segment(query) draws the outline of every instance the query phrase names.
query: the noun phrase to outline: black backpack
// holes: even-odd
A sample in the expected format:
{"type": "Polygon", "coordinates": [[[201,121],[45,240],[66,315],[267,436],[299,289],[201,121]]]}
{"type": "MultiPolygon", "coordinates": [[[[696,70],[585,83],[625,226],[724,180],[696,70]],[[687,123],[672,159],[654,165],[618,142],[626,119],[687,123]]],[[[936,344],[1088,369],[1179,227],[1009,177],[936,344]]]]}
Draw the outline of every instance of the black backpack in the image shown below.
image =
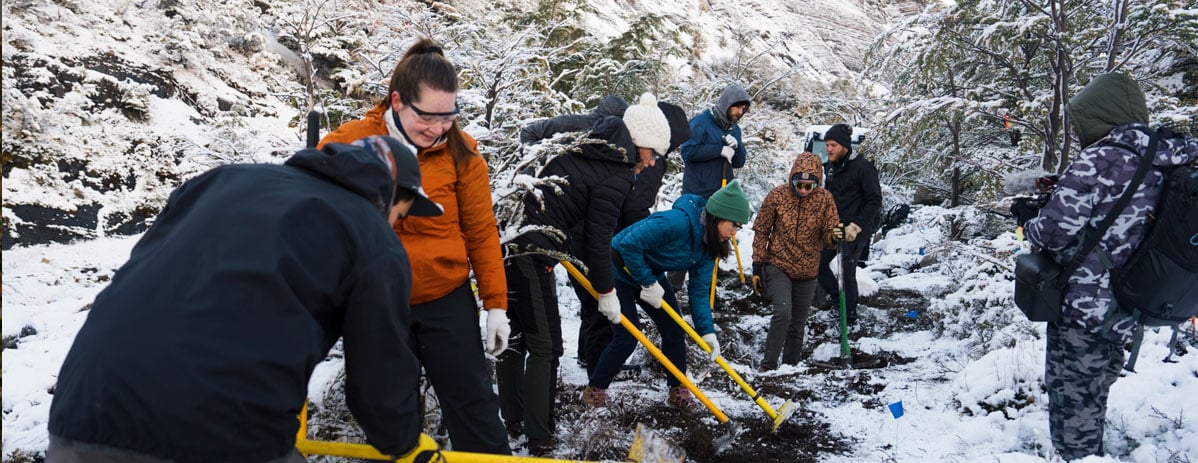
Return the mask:
{"type": "MultiPolygon", "coordinates": [[[[1165,177],[1161,195],[1155,208],[1148,218],[1148,229],[1145,236],[1122,267],[1110,269],[1113,295],[1120,309],[1131,314],[1140,323],[1135,334],[1131,353],[1125,366],[1126,370],[1133,371],[1142,341],[1143,326],[1171,326],[1173,330],[1168,361],[1171,357],[1176,343],[1178,325],[1198,315],[1198,163],[1192,163],[1160,169],[1165,177]]],[[[1167,128],[1158,129],[1158,136],[1163,140],[1176,136],[1167,128]]]]}
{"type": "Polygon", "coordinates": [[[1112,290],[1120,306],[1135,315],[1141,323],[1150,326],[1175,326],[1198,315],[1198,166],[1191,164],[1173,167],[1165,172],[1164,186],[1156,208],[1151,215],[1147,234],[1123,266],[1112,270],[1112,290]]]}

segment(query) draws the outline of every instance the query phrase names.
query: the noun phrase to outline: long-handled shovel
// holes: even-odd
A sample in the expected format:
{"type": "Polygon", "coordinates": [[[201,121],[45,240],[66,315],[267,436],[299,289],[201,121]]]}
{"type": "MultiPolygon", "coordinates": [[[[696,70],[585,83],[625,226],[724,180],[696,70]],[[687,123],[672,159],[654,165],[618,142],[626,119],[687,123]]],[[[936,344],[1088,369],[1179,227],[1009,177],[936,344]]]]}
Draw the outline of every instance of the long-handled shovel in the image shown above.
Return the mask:
{"type": "MultiPolygon", "coordinates": [[[[302,455],[327,455],[369,460],[395,461],[397,463],[413,463],[418,455],[412,455],[408,457],[395,460],[368,444],[362,444],[311,440],[307,439],[307,405],[306,402],[299,416],[300,426],[297,435],[296,448],[302,455]]],[[[629,449],[629,461],[641,463],[685,463],[685,451],[655,431],[642,425],[638,425],[629,449]]],[[[546,458],[502,455],[444,450],[439,452],[442,460],[433,459],[429,461],[442,461],[446,463],[539,463],[564,462],[591,463],[580,460],[567,460],[546,458]]],[[[421,439],[433,439],[429,436],[422,435],[421,439]]]]}
{"type": "Polygon", "coordinates": [[[839,257],[841,265],[841,271],[837,277],[839,297],[839,324],[841,340],[841,354],[843,359],[847,365],[852,366],[851,352],[848,341],[847,328],[847,308],[846,295],[844,287],[844,280],[848,273],[846,269],[848,265],[852,265],[851,260],[847,258],[846,247],[842,240],[838,245],[839,257]]]}
{"type": "MultiPolygon", "coordinates": [[[[413,463],[419,455],[415,454],[399,459],[394,459],[368,444],[308,440],[307,435],[307,406],[306,402],[299,416],[300,427],[297,433],[296,449],[303,455],[327,455],[369,460],[393,461],[399,463],[413,463]]],[[[458,463],[489,463],[493,462],[522,463],[576,462],[580,460],[564,460],[545,458],[503,455],[444,450],[439,452],[441,459],[432,459],[433,462],[458,463]]],[[[663,444],[651,440],[639,441],[645,438],[639,434],[634,437],[633,446],[646,446],[658,451],[663,444]]],[[[420,439],[433,439],[429,436],[422,435],[420,439]]],[[[682,463],[683,459],[676,462],[682,463]]]]}
{"type": "MultiPolygon", "coordinates": [[[[722,356],[717,356],[715,361],[741,388],[769,417],[772,421],[771,432],[776,432],[780,425],[796,411],[795,406],[790,400],[786,400],[777,411],[734,370],[722,356]]],[[[667,302],[662,300],[662,308],[678,325],[682,327],[696,344],[708,354],[713,350],[700,336],[667,302]]]]}
{"type": "MultiPolygon", "coordinates": [[[[738,430],[737,426],[713,403],[709,400],[705,394],[683,373],[626,317],[621,314],[620,324],[631,334],[685,387],[710,411],[727,431],[717,438],[715,444],[715,449],[722,449],[734,439],[738,430]]],[[[592,296],[597,298],[597,293],[588,280],[570,261],[562,260],[561,263],[571,276],[585,288],[592,296]]]]}
{"type": "MultiPolygon", "coordinates": [[[[737,262],[739,278],[741,284],[745,284],[746,280],[743,269],[743,266],[735,234],[731,239],[731,244],[734,250],[737,262]]],[[[723,175],[721,188],[722,187],[727,185],[727,176],[723,175]]],[[[730,165],[726,159],[724,163],[725,172],[730,165]]],[[[714,283],[713,285],[713,295],[714,293],[714,283]]],[[[717,269],[718,267],[718,260],[717,262],[717,269]]]]}
{"type": "MultiPolygon", "coordinates": [[[[719,267],[719,259],[716,257],[713,269],[709,302],[710,306],[714,309],[715,305],[715,299],[717,283],[717,278],[719,267]]],[[[739,251],[739,247],[735,235],[731,239],[731,245],[734,250],[737,261],[739,278],[742,284],[746,283],[746,278],[743,271],[743,266],[739,251]]],[[[721,188],[727,185],[727,177],[726,173],[729,164],[726,159],[723,164],[723,169],[725,172],[722,179],[721,188]]]]}

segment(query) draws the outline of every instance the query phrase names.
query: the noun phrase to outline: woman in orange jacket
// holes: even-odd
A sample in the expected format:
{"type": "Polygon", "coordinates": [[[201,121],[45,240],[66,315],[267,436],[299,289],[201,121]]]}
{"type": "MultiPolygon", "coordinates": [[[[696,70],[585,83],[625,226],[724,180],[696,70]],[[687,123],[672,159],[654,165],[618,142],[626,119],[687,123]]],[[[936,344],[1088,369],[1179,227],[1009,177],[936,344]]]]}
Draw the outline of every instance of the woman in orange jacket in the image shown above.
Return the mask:
{"type": "Polygon", "coordinates": [[[393,70],[387,95],[361,119],[344,124],[326,136],[320,144],[352,141],[373,134],[389,135],[413,145],[422,173],[422,186],[429,197],[445,209],[440,217],[410,217],[399,221],[394,228],[409,253],[413,276],[411,298],[413,347],[437,393],[454,450],[503,454],[511,453],[505,429],[500,421],[497,396],[493,391],[490,372],[478,334],[478,307],[469,282],[471,269],[478,284],[478,295],[487,311],[485,351],[495,356],[505,350],[510,330],[507,317],[507,286],[489,182],[487,163],[477,150],[477,142],[458,126],[459,108],[455,100],[458,86],[456,69],[436,42],[423,37],[410,47],[393,70]]]}

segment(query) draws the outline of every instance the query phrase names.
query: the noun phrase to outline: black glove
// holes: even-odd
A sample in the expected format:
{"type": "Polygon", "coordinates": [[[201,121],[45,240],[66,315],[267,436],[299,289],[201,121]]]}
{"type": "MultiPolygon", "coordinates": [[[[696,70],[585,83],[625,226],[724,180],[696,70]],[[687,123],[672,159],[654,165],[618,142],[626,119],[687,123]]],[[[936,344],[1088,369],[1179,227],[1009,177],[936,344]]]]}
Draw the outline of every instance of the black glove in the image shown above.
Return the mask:
{"type": "Polygon", "coordinates": [[[1010,208],[1010,211],[1015,218],[1018,226],[1023,226],[1028,221],[1036,217],[1039,213],[1040,207],[1034,205],[1029,202],[1033,198],[1022,197],[1014,199],[1010,208]]]}
{"type": "Polygon", "coordinates": [[[764,290],[763,286],[764,282],[764,272],[763,268],[764,264],[755,262],[752,265],[752,283],[754,291],[759,294],[764,294],[764,290]]]}

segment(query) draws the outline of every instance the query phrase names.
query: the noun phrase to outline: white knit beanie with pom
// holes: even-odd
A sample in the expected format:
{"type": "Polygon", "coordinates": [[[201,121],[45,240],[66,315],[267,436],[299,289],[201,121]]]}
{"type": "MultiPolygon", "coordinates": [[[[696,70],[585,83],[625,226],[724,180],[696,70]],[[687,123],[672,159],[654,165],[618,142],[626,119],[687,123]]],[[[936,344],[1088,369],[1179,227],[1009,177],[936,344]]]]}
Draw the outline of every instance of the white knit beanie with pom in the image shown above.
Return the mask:
{"type": "Polygon", "coordinates": [[[671,133],[668,121],[657,105],[657,99],[651,93],[644,93],[637,104],[628,107],[623,116],[623,120],[630,133],[633,143],[638,147],[652,148],[656,153],[663,155],[669,150],[671,133]]]}

